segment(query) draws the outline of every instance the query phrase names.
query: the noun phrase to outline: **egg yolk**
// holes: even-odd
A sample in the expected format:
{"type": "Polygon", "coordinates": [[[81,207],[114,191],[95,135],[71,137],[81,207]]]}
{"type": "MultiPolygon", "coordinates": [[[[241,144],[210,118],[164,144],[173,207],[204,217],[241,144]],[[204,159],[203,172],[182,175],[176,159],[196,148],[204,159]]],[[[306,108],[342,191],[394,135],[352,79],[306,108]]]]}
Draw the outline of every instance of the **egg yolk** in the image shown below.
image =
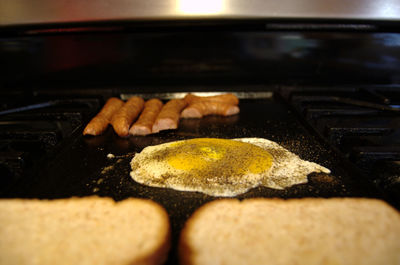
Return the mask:
{"type": "Polygon", "coordinates": [[[209,138],[200,138],[177,142],[171,145],[171,149],[166,158],[167,163],[172,167],[179,170],[187,171],[198,170],[202,171],[206,170],[209,175],[213,171],[223,171],[234,175],[250,173],[256,174],[264,172],[270,168],[272,164],[272,157],[270,153],[263,149],[255,145],[247,143],[232,140],[209,138]]]}

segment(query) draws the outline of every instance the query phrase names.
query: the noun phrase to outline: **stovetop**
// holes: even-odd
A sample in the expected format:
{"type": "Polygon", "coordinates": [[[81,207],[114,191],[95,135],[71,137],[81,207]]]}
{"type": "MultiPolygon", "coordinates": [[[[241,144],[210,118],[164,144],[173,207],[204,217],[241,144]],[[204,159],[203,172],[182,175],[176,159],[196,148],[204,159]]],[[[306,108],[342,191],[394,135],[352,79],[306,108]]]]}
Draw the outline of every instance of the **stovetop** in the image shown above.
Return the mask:
{"type": "Polygon", "coordinates": [[[173,247],[168,264],[177,264],[176,247],[180,231],[187,218],[201,205],[217,198],[195,192],[185,192],[144,186],[133,181],[130,177],[130,161],[136,152],[140,152],[146,146],[178,140],[200,137],[232,138],[251,137],[259,137],[269,139],[278,143],[304,159],[318,163],[330,169],[332,174],[310,174],[308,183],[294,186],[283,190],[276,190],[263,187],[259,187],[236,197],[240,199],[255,197],[276,197],[287,198],[310,197],[364,197],[381,198],[398,207],[398,203],[382,191],[381,185],[375,185],[371,179],[366,178],[358,168],[344,156],[319,136],[318,130],[304,123],[296,113],[297,105],[290,106],[278,93],[249,93],[253,96],[240,100],[241,114],[229,117],[208,116],[202,119],[182,119],[178,129],[147,136],[131,136],[127,138],[120,138],[109,128],[103,135],[95,137],[83,137],[82,132],[85,125],[104,103],[104,99],[96,97],[52,97],[49,106],[39,107],[35,104],[49,102],[48,98],[6,107],[14,112],[0,115],[0,166],[1,174],[0,197],[40,198],[57,198],[94,195],[111,197],[117,200],[133,197],[152,199],[165,207],[170,216],[173,234],[173,247]],[[21,108],[33,105],[33,109],[21,111],[21,108]]]}

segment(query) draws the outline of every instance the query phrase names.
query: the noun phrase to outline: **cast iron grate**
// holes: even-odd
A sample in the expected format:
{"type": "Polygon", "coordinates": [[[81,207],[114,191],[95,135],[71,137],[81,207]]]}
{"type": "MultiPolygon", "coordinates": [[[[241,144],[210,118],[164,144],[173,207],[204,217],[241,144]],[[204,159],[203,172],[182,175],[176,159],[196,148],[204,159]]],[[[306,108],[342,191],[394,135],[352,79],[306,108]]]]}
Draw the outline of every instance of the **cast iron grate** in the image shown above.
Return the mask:
{"type": "Polygon", "coordinates": [[[282,93],[298,113],[302,115],[307,123],[323,138],[343,154],[379,186],[389,192],[400,203],[400,88],[392,87],[381,87],[379,88],[327,89],[319,88],[283,89],[282,93]]]}
{"type": "Polygon", "coordinates": [[[87,118],[93,115],[99,108],[101,104],[99,99],[87,98],[89,99],[73,99],[45,101],[42,103],[37,103],[25,105],[8,103],[1,106],[14,106],[10,109],[2,109],[0,112],[0,171],[2,186],[3,189],[7,189],[7,187],[22,178],[31,174],[39,167],[43,166],[44,161],[52,157],[63,144],[68,139],[86,122],[87,118]]]}

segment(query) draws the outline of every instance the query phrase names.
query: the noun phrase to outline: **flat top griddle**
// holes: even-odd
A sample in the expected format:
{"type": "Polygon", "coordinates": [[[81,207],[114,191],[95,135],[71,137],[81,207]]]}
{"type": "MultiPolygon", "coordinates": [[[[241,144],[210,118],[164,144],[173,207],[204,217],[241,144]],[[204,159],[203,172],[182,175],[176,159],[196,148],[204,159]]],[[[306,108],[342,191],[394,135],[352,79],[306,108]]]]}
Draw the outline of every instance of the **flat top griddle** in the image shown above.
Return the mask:
{"type": "Polygon", "coordinates": [[[85,137],[81,135],[84,124],[69,138],[68,143],[51,157],[47,157],[45,165],[38,174],[23,176],[14,184],[0,193],[1,197],[40,198],[48,199],[90,195],[107,196],[120,200],[130,197],[146,198],[156,201],[165,207],[169,214],[172,226],[173,242],[168,264],[177,264],[176,248],[180,231],[188,217],[199,207],[205,203],[219,198],[213,197],[197,192],[182,192],[169,189],[148,187],[135,182],[129,177],[130,167],[130,162],[135,153],[140,152],[144,147],[177,140],[204,137],[226,138],[259,137],[274,141],[298,155],[303,159],[318,163],[328,168],[333,172],[329,175],[323,174],[310,174],[308,183],[294,186],[284,190],[277,190],[261,187],[253,189],[235,198],[241,199],[255,197],[271,197],[288,198],[311,197],[365,197],[382,198],[382,194],[370,183],[361,177],[356,170],[339,155],[321,142],[300,123],[297,116],[290,110],[280,98],[273,97],[260,99],[243,99],[240,103],[241,114],[230,117],[209,116],[202,119],[191,119],[181,120],[178,130],[164,131],[158,134],[142,137],[119,138],[110,128],[103,135],[96,137],[85,137]],[[108,154],[114,155],[111,159],[108,154]]]}

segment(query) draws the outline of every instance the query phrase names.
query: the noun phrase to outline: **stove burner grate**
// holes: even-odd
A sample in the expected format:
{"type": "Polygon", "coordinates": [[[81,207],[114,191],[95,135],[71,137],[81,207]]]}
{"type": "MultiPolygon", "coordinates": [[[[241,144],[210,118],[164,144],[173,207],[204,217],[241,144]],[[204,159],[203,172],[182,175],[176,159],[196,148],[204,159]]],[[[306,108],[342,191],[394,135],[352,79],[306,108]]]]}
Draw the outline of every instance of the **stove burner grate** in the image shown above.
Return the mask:
{"type": "Polygon", "coordinates": [[[11,185],[20,179],[26,177],[31,174],[56,153],[63,146],[63,142],[72,137],[94,113],[98,110],[101,105],[100,99],[79,99],[53,100],[38,104],[36,103],[20,107],[14,107],[10,109],[1,111],[0,116],[0,173],[2,177],[2,189],[6,190],[11,185]]]}
{"type": "Polygon", "coordinates": [[[400,113],[400,90],[396,88],[383,88],[358,88],[342,90],[313,88],[282,90],[282,94],[294,108],[304,119],[307,124],[315,130],[317,134],[352,162],[374,182],[382,188],[390,192],[396,201],[400,202],[400,113]]]}

